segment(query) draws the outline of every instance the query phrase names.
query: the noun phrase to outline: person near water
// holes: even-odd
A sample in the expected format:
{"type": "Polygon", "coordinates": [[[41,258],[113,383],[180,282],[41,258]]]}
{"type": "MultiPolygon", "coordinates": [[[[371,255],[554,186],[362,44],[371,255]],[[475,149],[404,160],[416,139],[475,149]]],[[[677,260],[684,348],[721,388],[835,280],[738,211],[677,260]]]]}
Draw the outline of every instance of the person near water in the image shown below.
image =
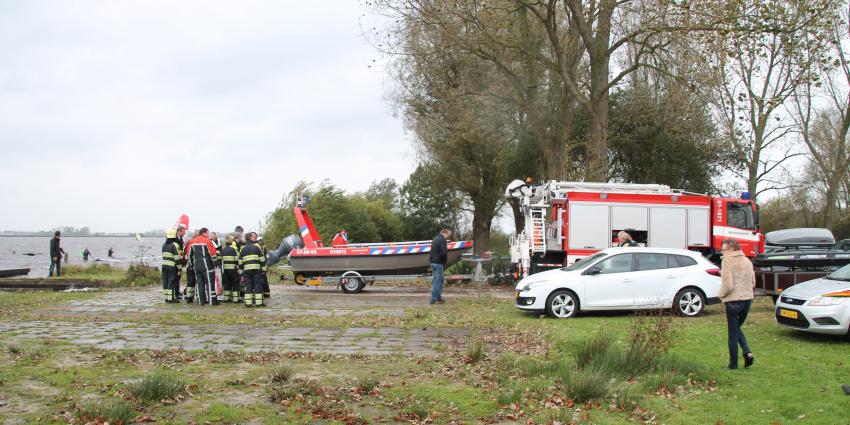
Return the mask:
{"type": "Polygon", "coordinates": [[[54,273],[54,267],[55,269],[56,277],[61,277],[61,272],[62,248],[60,247],[61,233],[60,231],[55,231],[54,236],[50,242],[50,256],[51,260],[48,277],[52,277],[54,273]]]}
{"type": "Polygon", "coordinates": [[[112,258],[114,253],[114,250],[111,246],[108,250],[108,257],[111,258],[112,258]]]}
{"type": "Polygon", "coordinates": [[[180,289],[180,283],[183,272],[186,268],[187,261],[186,260],[186,254],[184,248],[184,237],[187,229],[183,224],[179,224],[176,230],[176,241],[179,246],[181,254],[182,255],[178,262],[176,281],[176,299],[178,302],[182,300],[183,296],[180,289]]]}
{"type": "Polygon", "coordinates": [[[86,248],[81,252],[82,258],[83,256],[83,261],[88,261],[89,256],[91,256],[91,251],[87,248],[86,248]]]}
{"type": "MultiPolygon", "coordinates": [[[[194,263],[193,258],[188,250],[188,241],[184,246],[183,254],[186,259],[187,282],[186,284],[185,295],[186,303],[191,305],[194,301],[194,298],[196,294],[196,276],[194,272],[194,263]]],[[[198,236],[198,231],[194,231],[191,239],[192,239],[198,236]]]]}
{"type": "MultiPolygon", "coordinates": [[[[263,285],[263,298],[270,298],[270,288],[268,279],[267,266],[266,270],[262,271],[261,276],[262,281],[263,285]]],[[[263,256],[268,259],[266,246],[262,236],[257,236],[257,244],[263,252],[263,256]]]]}
{"type": "Polygon", "coordinates": [[[451,235],[451,231],[447,229],[443,229],[433,238],[431,246],[429,260],[432,270],[432,288],[430,304],[440,303],[441,304],[445,302],[441,296],[444,284],[444,270],[447,263],[447,238],[451,235]]]}
{"type": "Polygon", "coordinates": [[[225,238],[225,242],[221,249],[222,275],[222,285],[223,289],[222,298],[222,302],[232,302],[237,303],[241,301],[238,274],[237,275],[238,257],[238,253],[233,236],[229,235],[225,238]]]}
{"type": "Polygon", "coordinates": [[[241,248],[238,261],[239,273],[244,277],[245,283],[245,307],[264,307],[263,294],[263,288],[261,274],[267,269],[265,256],[260,248],[256,243],[257,239],[257,234],[251,231],[247,236],[247,242],[245,246],[241,248]]]}
{"type": "Polygon", "coordinates": [[[166,303],[178,303],[177,294],[179,290],[178,271],[180,263],[183,257],[180,247],[177,241],[177,232],[174,228],[166,232],[166,240],[162,248],[162,263],[161,270],[164,295],[166,303]]]}
{"type": "Polygon", "coordinates": [[[201,305],[209,305],[213,306],[219,304],[215,290],[214,279],[215,279],[213,259],[217,257],[218,253],[213,243],[209,238],[209,232],[207,228],[200,228],[196,236],[187,243],[186,248],[192,261],[195,278],[198,300],[201,305]]]}

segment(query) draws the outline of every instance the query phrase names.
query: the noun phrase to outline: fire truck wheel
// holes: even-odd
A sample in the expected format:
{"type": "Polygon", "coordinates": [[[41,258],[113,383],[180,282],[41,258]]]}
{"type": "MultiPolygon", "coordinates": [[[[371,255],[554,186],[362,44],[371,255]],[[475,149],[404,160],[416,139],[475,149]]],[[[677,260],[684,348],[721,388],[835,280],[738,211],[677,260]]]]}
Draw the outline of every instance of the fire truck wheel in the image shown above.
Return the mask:
{"type": "Polygon", "coordinates": [[[701,315],[704,309],[706,297],[700,289],[693,287],[686,287],[679,291],[674,298],[674,305],[675,311],[678,315],[686,317],[695,317],[701,315]]]}
{"type": "Polygon", "coordinates": [[[545,306],[547,315],[553,318],[570,318],[575,316],[579,310],[579,301],[577,296],[571,291],[565,289],[561,289],[553,292],[548,298],[545,306]]]}
{"type": "Polygon", "coordinates": [[[359,273],[353,271],[349,271],[344,273],[340,279],[340,286],[343,292],[348,294],[353,293],[358,293],[362,291],[365,286],[365,281],[359,273]]]}

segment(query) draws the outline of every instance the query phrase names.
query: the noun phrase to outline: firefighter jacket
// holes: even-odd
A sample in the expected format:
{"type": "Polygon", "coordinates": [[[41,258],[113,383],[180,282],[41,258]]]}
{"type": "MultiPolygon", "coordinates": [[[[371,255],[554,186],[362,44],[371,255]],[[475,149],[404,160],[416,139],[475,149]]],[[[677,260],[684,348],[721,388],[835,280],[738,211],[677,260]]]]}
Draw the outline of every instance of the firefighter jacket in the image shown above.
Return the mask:
{"type": "Polygon", "coordinates": [[[255,242],[248,242],[241,250],[239,254],[238,266],[240,275],[243,271],[256,270],[267,271],[266,259],[262,250],[255,242]]]}
{"type": "Polygon", "coordinates": [[[220,251],[223,268],[223,270],[236,270],[238,265],[239,255],[237,250],[234,245],[225,245],[220,251]]]}
{"type": "Polygon", "coordinates": [[[198,235],[190,240],[186,246],[186,251],[189,256],[194,266],[195,270],[204,270],[213,271],[213,259],[217,257],[218,252],[210,239],[203,235],[198,235]]]}
{"type": "Polygon", "coordinates": [[[182,251],[177,241],[173,239],[167,239],[162,248],[162,268],[175,268],[182,262],[182,251]]]}

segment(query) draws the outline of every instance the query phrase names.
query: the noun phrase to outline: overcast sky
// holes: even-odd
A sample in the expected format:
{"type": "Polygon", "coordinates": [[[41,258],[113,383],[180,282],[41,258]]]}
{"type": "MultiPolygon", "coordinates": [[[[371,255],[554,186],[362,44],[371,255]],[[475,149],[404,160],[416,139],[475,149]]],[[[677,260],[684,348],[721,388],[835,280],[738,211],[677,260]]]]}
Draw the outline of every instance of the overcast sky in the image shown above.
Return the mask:
{"type": "Polygon", "coordinates": [[[416,165],[413,144],[386,98],[391,82],[384,69],[382,56],[365,41],[360,25],[372,25],[355,0],[298,1],[84,1],[0,0],[0,220],[1,230],[41,230],[61,226],[90,226],[93,231],[138,231],[170,227],[183,212],[191,217],[191,225],[230,231],[237,223],[256,230],[261,220],[300,179],[317,182],[327,179],[348,191],[365,190],[373,180],[390,177],[403,182],[416,165]]]}

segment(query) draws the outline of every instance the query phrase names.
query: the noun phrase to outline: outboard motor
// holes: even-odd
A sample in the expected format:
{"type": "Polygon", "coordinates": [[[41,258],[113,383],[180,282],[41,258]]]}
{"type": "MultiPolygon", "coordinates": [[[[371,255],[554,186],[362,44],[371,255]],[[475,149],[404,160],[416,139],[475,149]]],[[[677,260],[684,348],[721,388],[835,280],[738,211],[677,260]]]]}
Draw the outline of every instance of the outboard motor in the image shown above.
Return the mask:
{"type": "Polygon", "coordinates": [[[298,235],[293,234],[284,238],[281,242],[278,248],[267,253],[267,265],[271,266],[277,263],[282,258],[286,257],[293,249],[303,248],[303,243],[301,239],[298,235]]]}

